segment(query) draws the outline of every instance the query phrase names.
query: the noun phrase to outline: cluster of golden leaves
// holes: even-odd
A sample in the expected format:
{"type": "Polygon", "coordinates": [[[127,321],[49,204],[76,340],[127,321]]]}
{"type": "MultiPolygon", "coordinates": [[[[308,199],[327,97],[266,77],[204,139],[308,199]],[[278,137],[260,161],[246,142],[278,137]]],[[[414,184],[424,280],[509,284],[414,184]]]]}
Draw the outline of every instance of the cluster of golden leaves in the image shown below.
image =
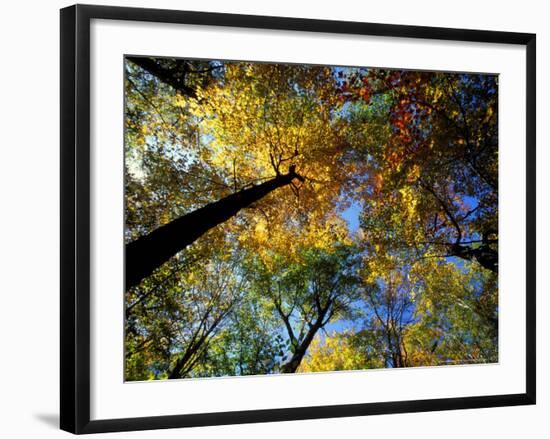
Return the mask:
{"type": "Polygon", "coordinates": [[[230,221],[225,227],[233,227],[242,246],[253,247],[267,261],[269,254],[283,252],[292,254],[299,247],[312,246],[327,249],[335,242],[345,242],[348,234],[345,223],[337,213],[337,204],[341,196],[341,186],[347,175],[342,159],[345,149],[344,127],[333,117],[341,104],[334,93],[335,83],[331,69],[327,67],[306,66],[302,67],[268,64],[226,63],[223,81],[204,89],[198,89],[196,99],[189,100],[189,106],[203,141],[199,153],[199,159],[218,171],[220,179],[235,190],[265,181],[287,172],[292,165],[304,181],[294,180],[294,189],[289,186],[278,189],[244,212],[239,220],[230,221]]]}

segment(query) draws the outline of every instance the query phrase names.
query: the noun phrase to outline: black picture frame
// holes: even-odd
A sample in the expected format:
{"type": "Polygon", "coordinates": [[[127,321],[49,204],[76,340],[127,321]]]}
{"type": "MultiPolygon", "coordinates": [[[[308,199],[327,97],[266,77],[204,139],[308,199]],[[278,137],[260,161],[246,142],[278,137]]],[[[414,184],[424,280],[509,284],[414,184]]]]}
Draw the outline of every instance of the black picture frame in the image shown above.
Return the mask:
{"type": "Polygon", "coordinates": [[[60,427],[75,434],[276,421],[459,409],[536,404],[535,301],[535,217],[536,63],[536,34],[504,32],[305,19],[118,7],[75,5],[61,10],[61,278],[61,350],[60,427]],[[92,19],[121,20],[296,31],[458,41],[512,44],[526,46],[526,161],[527,165],[526,232],[526,377],[526,392],[516,394],[342,405],[159,416],[119,419],[90,420],[90,142],[90,23],[92,19]]]}

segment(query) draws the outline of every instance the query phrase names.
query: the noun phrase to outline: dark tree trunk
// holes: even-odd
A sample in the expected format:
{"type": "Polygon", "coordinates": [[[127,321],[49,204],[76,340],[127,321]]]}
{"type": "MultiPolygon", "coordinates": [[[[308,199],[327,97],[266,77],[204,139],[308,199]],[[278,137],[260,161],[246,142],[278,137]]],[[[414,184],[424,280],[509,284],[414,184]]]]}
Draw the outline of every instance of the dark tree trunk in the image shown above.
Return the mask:
{"type": "Polygon", "coordinates": [[[316,324],[311,327],[303,340],[297,348],[293,354],[290,360],[281,367],[281,373],[295,373],[314,338],[316,333],[320,329],[321,325],[316,324]]]}
{"type": "Polygon", "coordinates": [[[183,377],[182,370],[186,364],[190,361],[191,357],[198,351],[199,347],[198,345],[187,349],[183,356],[177,361],[173,369],[169,374],[168,379],[178,379],[183,377]]]}
{"type": "Polygon", "coordinates": [[[333,300],[329,300],[324,307],[319,309],[319,314],[314,322],[310,327],[306,335],[296,348],[290,360],[281,367],[281,373],[295,373],[307,351],[316,334],[327,322],[330,318],[325,321],[325,318],[330,309],[333,304],[333,300]]]}
{"type": "Polygon", "coordinates": [[[138,284],[170,258],[183,249],[191,244],[212,228],[226,221],[235,215],[242,209],[247,207],[259,200],[274,190],[289,184],[295,179],[303,180],[301,176],[295,172],[295,168],[291,166],[288,174],[281,174],[261,184],[235,193],[180,217],[142,237],[126,245],[126,289],[138,284]]]}
{"type": "Polygon", "coordinates": [[[195,97],[196,95],[195,89],[187,85],[186,77],[189,72],[189,67],[186,60],[175,60],[174,62],[176,63],[174,67],[167,67],[157,60],[153,58],[145,57],[130,57],[126,58],[161,81],[179,91],[183,94],[190,97],[195,97]]]}
{"type": "Polygon", "coordinates": [[[487,244],[483,243],[479,248],[472,248],[468,246],[456,245],[451,246],[451,255],[470,261],[476,261],[483,267],[495,273],[498,273],[498,252],[492,248],[487,244]]]}

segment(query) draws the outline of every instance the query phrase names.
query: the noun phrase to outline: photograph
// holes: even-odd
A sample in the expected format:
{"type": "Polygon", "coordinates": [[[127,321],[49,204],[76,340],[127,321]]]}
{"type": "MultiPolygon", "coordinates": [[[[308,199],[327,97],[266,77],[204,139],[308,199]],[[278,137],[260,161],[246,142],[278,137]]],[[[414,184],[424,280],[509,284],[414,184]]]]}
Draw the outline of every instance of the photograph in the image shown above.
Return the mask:
{"type": "Polygon", "coordinates": [[[199,2],[107,0],[85,3],[31,1],[6,3],[1,27],[6,66],[0,69],[3,107],[2,192],[2,349],[2,438],[58,439],[80,434],[111,438],[197,439],[392,438],[414,439],[541,438],[549,429],[550,379],[540,380],[549,356],[550,327],[543,302],[550,289],[550,235],[545,224],[550,224],[550,151],[543,149],[550,91],[541,78],[548,77],[550,34],[544,3],[464,0],[450,9],[433,0],[378,2],[203,0],[199,2]]]}
{"type": "Polygon", "coordinates": [[[138,381],[354,371],[499,363],[499,240],[499,133],[498,126],[499,74],[487,72],[424,71],[390,67],[320,65],[231,60],[128,55],[124,56],[124,293],[124,381],[138,381]]]}

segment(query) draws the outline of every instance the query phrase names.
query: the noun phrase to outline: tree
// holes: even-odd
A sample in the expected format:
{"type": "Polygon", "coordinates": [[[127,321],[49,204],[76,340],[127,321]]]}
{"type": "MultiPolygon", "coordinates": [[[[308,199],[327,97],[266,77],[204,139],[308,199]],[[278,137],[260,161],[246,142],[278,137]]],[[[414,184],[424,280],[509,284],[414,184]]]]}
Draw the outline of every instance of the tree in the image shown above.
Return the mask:
{"type": "MultiPolygon", "coordinates": [[[[336,104],[335,98],[328,93],[332,89],[329,69],[310,67],[294,69],[279,65],[256,65],[226,64],[222,81],[204,90],[197,86],[194,93],[196,97],[180,103],[181,95],[175,95],[175,105],[187,109],[184,119],[201,120],[200,126],[207,132],[198,135],[198,144],[191,146],[190,151],[163,151],[164,154],[184,156],[180,161],[184,172],[193,167],[198,160],[208,164],[209,170],[216,169],[216,174],[205,177],[209,183],[214,182],[218,187],[214,194],[225,188],[225,196],[204,206],[174,218],[127,243],[126,248],[127,267],[126,276],[127,288],[136,285],[175,254],[194,242],[212,228],[234,217],[239,211],[261,200],[278,188],[291,185],[296,195],[302,188],[301,202],[307,201],[312,192],[324,190],[329,198],[338,195],[329,193],[332,168],[325,165],[320,167],[318,162],[329,160],[334,163],[341,141],[338,137],[338,127],[332,124],[331,106],[336,104]],[[246,106],[246,116],[235,110],[246,106]],[[299,189],[293,182],[308,183],[299,189]],[[266,81],[269,81],[270,91],[265,91],[266,81]],[[240,158],[234,155],[237,148],[240,158]],[[257,186],[253,183],[266,180],[257,186]],[[308,118],[303,117],[307,110],[308,118]]],[[[287,201],[288,196],[280,196],[280,203],[270,203],[271,214],[276,213],[277,204],[287,201]]],[[[162,137],[156,136],[151,145],[158,151],[162,137]]],[[[199,130],[198,126],[186,121],[195,131],[199,130]]],[[[160,126],[168,125],[160,118],[160,126]]]]}
{"type": "Polygon", "coordinates": [[[250,289],[245,296],[234,309],[226,325],[211,341],[203,357],[192,372],[192,376],[201,377],[232,375],[250,375],[267,374],[276,372],[279,362],[287,346],[284,339],[277,316],[270,312],[269,299],[257,294],[254,289],[250,289]]]}
{"type": "Polygon", "coordinates": [[[294,166],[290,166],[288,173],[280,175],[258,185],[237,192],[180,217],[156,229],[152,232],[126,245],[126,262],[128,267],[126,271],[126,286],[131,287],[137,284],[174,255],[195,241],[211,229],[236,215],[240,210],[249,206],[271,192],[279,188],[290,184],[295,180],[304,181],[302,177],[296,173],[294,166]]]}
{"type": "MultiPolygon", "coordinates": [[[[492,272],[485,270],[462,269],[451,263],[437,264],[432,261],[422,267],[422,271],[432,272],[436,267],[437,275],[427,275],[421,272],[417,274],[422,292],[416,298],[415,323],[409,328],[408,339],[408,349],[412,352],[410,360],[412,365],[432,364],[437,365],[475,363],[488,363],[498,361],[498,301],[497,278],[492,272]]],[[[470,266],[476,262],[468,262],[470,266]]]]}
{"type": "Polygon", "coordinates": [[[257,281],[259,287],[272,302],[273,311],[283,323],[288,341],[289,352],[285,357],[280,369],[282,373],[294,373],[298,368],[316,334],[334,318],[339,318],[350,313],[350,304],[358,294],[358,280],[356,272],[357,261],[353,253],[353,248],[337,246],[330,253],[313,248],[302,249],[297,263],[281,257],[275,259],[275,264],[269,269],[265,266],[258,266],[257,271],[262,274],[257,281]]]}
{"type": "Polygon", "coordinates": [[[382,276],[375,274],[370,276],[377,279],[378,287],[366,290],[366,300],[370,305],[363,329],[353,336],[370,356],[379,355],[386,367],[404,367],[453,364],[466,362],[479,363],[497,361],[498,323],[496,276],[491,271],[471,269],[474,267],[459,267],[448,260],[424,259],[415,262],[405,270],[394,261],[393,268],[386,267],[382,276]]]}
{"type": "Polygon", "coordinates": [[[408,282],[399,273],[393,272],[383,283],[384,287],[374,287],[367,290],[366,299],[370,306],[370,312],[363,331],[375,334],[375,339],[378,345],[378,353],[382,359],[385,366],[396,368],[410,366],[406,344],[407,327],[413,322],[413,309],[408,282]]]}
{"type": "Polygon", "coordinates": [[[397,249],[406,247],[421,256],[432,253],[445,257],[456,257],[475,262],[495,273],[498,269],[498,187],[497,76],[483,75],[369,70],[351,77],[346,96],[354,105],[352,113],[356,121],[369,127],[381,125],[387,129],[376,128],[383,135],[381,143],[371,140],[367,134],[354,134],[353,142],[358,146],[352,159],[357,160],[365,156],[369,164],[369,176],[358,189],[364,209],[364,229],[369,232],[369,245],[397,249]],[[396,213],[394,207],[397,202],[407,207],[405,222],[396,213]],[[364,96],[368,97],[369,109],[365,111],[364,96]]]}
{"type": "Polygon", "coordinates": [[[196,97],[196,87],[205,87],[213,78],[213,74],[215,70],[220,69],[222,65],[209,62],[193,61],[182,59],[156,58],[134,56],[130,56],[125,59],[130,61],[154,77],[166,84],[172,87],[179,93],[189,97],[196,97]]]}
{"type": "MultiPolygon", "coordinates": [[[[208,260],[193,264],[193,271],[184,271],[176,266],[171,275],[165,275],[164,282],[156,285],[161,285],[163,295],[155,295],[156,289],[150,290],[137,297],[127,309],[126,331],[128,343],[126,356],[129,358],[137,355],[137,361],[145,366],[153,367],[157,375],[168,378],[179,378],[187,376],[195,367],[211,341],[227,323],[230,313],[237,305],[242,298],[243,290],[247,280],[247,273],[241,270],[238,256],[222,248],[210,252],[208,260]],[[151,349],[152,346],[157,352],[157,359],[153,364],[147,365],[147,358],[139,358],[144,348],[151,349]]],[[[129,371],[131,377],[139,371],[129,371]]]]}

